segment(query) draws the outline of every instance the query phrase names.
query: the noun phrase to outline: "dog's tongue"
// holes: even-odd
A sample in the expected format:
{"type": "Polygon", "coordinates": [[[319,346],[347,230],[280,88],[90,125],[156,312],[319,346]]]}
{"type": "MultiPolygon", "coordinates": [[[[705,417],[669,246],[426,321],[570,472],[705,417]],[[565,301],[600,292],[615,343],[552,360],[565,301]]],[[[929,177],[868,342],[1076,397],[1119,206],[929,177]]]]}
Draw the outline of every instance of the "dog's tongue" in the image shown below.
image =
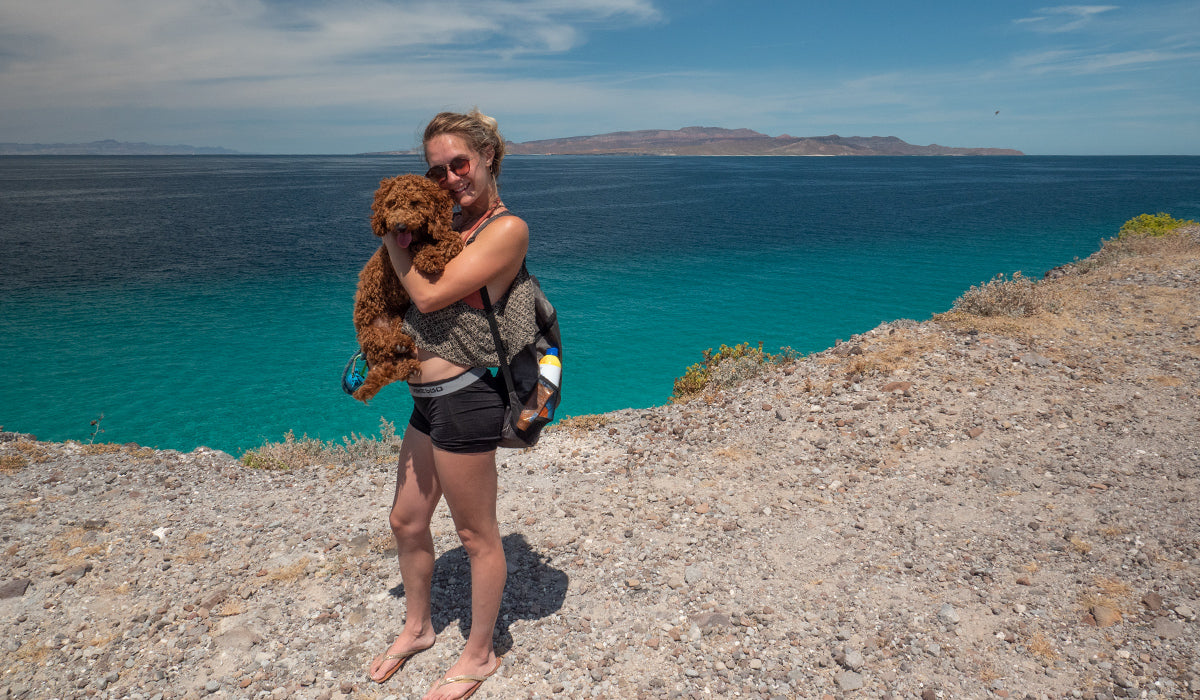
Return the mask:
{"type": "Polygon", "coordinates": [[[398,245],[402,248],[408,248],[412,240],[412,234],[406,230],[403,230],[397,233],[396,238],[398,245]]]}

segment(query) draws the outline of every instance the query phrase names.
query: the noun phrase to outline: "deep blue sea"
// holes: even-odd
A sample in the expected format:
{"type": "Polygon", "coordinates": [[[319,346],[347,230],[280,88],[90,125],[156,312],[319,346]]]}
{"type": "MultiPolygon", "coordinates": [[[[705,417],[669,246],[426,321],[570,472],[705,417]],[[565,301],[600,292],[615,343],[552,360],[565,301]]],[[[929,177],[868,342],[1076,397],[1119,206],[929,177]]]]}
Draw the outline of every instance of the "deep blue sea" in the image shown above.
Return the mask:
{"type": "MultiPolygon", "coordinates": [[[[1031,276],[1093,252],[1129,218],[1147,211],[1200,220],[1200,157],[805,158],[556,156],[508,158],[501,181],[503,198],[531,227],[529,265],[559,309],[565,348],[564,416],[666,403],[675,379],[709,347],[748,341],[810,353],[891,319],[924,319],[947,308],[969,286],[1018,269],[1031,276]]],[[[425,170],[417,157],[205,157],[4,157],[0,167],[0,426],[46,439],[136,443],[188,451],[201,444],[236,454],[292,432],[328,440],[378,432],[381,416],[403,427],[410,409],[405,385],[392,385],[366,407],[340,392],[342,365],[356,347],[351,315],[357,272],[378,245],[367,224],[372,193],[382,177],[425,170]]]]}

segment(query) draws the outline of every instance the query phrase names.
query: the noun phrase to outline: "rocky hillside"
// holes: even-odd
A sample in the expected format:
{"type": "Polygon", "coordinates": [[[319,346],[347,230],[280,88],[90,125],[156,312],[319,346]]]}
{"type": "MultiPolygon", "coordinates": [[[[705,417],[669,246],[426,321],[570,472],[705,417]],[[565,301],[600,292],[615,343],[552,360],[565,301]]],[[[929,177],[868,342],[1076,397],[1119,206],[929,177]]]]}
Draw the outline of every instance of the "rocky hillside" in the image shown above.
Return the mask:
{"type": "MultiPolygon", "coordinates": [[[[496,634],[505,665],[476,698],[1031,698],[1194,697],[1200,687],[1200,246],[1194,235],[1147,254],[1067,269],[1040,287],[1042,310],[1029,317],[978,317],[955,312],[928,322],[890,322],[816,354],[684,404],[574,419],[550,432],[535,451],[502,453],[500,511],[510,574],[496,634]]],[[[187,454],[123,445],[48,444],[13,432],[0,441],[0,621],[0,698],[417,698],[457,658],[469,620],[466,561],[444,509],[436,517],[435,619],[440,640],[382,687],[369,682],[364,667],[399,631],[405,605],[386,521],[393,481],[391,458],[312,459],[288,471],[247,469],[225,454],[203,449],[187,454]]]]}
{"type": "Polygon", "coordinates": [[[677,130],[646,130],[508,144],[509,152],[519,154],[577,154],[714,155],[836,156],[847,155],[1024,155],[1019,151],[1010,149],[945,147],[935,144],[927,146],[912,145],[896,137],[844,137],[833,135],[816,137],[768,136],[749,129],[734,130],[706,127],[689,127],[677,130]]]}

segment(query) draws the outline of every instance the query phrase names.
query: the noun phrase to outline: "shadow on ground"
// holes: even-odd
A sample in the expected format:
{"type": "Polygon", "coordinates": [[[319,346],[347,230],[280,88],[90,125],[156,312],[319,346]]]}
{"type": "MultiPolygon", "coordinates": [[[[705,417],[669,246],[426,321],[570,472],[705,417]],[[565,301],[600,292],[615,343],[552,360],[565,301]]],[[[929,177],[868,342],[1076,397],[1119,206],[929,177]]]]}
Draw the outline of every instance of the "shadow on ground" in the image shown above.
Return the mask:
{"type": "MultiPolygon", "coordinates": [[[[509,627],[513,621],[538,619],[560,611],[570,582],[565,572],[551,566],[543,556],[531,548],[523,535],[515,533],[502,538],[508,569],[508,576],[494,635],[497,655],[506,653],[513,645],[509,627]]],[[[461,546],[443,553],[436,561],[432,581],[432,615],[435,630],[438,634],[456,620],[463,639],[467,637],[471,625],[469,560],[465,551],[461,546]]],[[[405,596],[402,583],[389,590],[390,595],[397,598],[405,596]]]]}

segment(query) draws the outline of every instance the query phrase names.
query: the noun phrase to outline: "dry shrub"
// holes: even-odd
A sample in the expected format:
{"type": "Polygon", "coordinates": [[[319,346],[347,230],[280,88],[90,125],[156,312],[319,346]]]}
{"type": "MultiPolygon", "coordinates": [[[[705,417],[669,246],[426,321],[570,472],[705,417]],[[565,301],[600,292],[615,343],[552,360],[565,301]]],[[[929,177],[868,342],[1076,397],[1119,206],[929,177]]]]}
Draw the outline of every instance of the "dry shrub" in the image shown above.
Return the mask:
{"type": "Polygon", "coordinates": [[[184,551],[174,554],[175,558],[184,563],[193,563],[205,560],[211,556],[211,551],[205,546],[210,540],[209,533],[200,531],[188,533],[183,542],[189,547],[184,551]]]}
{"type": "Polygon", "coordinates": [[[0,472],[7,473],[14,473],[28,466],[28,460],[24,455],[18,454],[0,455],[0,472]]]}
{"type": "Polygon", "coordinates": [[[1080,606],[1087,611],[1097,606],[1107,607],[1122,614],[1127,614],[1131,612],[1126,604],[1132,592],[1132,588],[1127,584],[1116,580],[1103,577],[1097,577],[1094,582],[1094,587],[1081,593],[1079,597],[1080,606]]]}
{"type": "Polygon", "coordinates": [[[52,457],[44,444],[36,442],[22,439],[17,441],[15,446],[17,450],[35,464],[40,463],[44,463],[52,457]]]}
{"type": "Polygon", "coordinates": [[[48,545],[48,550],[59,563],[65,565],[80,564],[89,559],[97,556],[106,551],[108,542],[99,541],[95,530],[90,530],[86,528],[73,528],[52,539],[48,545]]]}
{"type": "Polygon", "coordinates": [[[1183,380],[1177,377],[1171,376],[1157,375],[1148,377],[1147,379],[1161,386],[1172,387],[1177,387],[1183,385],[1183,380]]]}
{"type": "Polygon", "coordinates": [[[303,575],[310,562],[309,557],[304,557],[291,564],[268,572],[266,577],[270,580],[285,583],[291,583],[300,579],[303,575]]]}
{"type": "Polygon", "coordinates": [[[589,415],[570,416],[560,420],[546,429],[557,428],[568,431],[571,435],[580,436],[594,430],[605,426],[611,421],[610,417],[604,414],[593,414],[589,415]]]}
{"type": "Polygon", "coordinates": [[[1031,316],[1042,310],[1056,306],[1055,300],[1046,287],[1016,271],[1010,279],[1001,274],[996,275],[991,281],[980,285],[974,285],[955,301],[952,310],[976,316],[989,317],[1003,316],[1012,317],[1024,317],[1031,316]]]}
{"type": "Polygon", "coordinates": [[[1082,555],[1088,554],[1092,550],[1092,545],[1077,536],[1072,536],[1069,541],[1071,549],[1082,555]]]}
{"type": "Polygon", "coordinates": [[[1052,663],[1058,656],[1057,652],[1054,648],[1052,642],[1041,633],[1037,632],[1028,641],[1026,645],[1031,654],[1044,664],[1052,663]]]}
{"type": "Polygon", "coordinates": [[[53,650],[47,647],[44,641],[36,639],[30,639],[21,644],[19,649],[14,654],[17,660],[36,666],[41,666],[51,654],[53,650]]]}
{"type": "Polygon", "coordinates": [[[342,439],[342,444],[308,437],[306,434],[298,439],[290,429],[281,443],[266,443],[258,449],[246,451],[239,460],[246,467],[269,470],[288,470],[315,466],[323,464],[367,461],[374,462],[391,458],[395,453],[395,428],[393,423],[381,418],[379,438],[354,433],[342,439]]]}
{"type": "Polygon", "coordinates": [[[248,608],[244,601],[239,598],[228,599],[217,606],[213,613],[220,617],[226,617],[239,615],[245,613],[248,608]]]}

